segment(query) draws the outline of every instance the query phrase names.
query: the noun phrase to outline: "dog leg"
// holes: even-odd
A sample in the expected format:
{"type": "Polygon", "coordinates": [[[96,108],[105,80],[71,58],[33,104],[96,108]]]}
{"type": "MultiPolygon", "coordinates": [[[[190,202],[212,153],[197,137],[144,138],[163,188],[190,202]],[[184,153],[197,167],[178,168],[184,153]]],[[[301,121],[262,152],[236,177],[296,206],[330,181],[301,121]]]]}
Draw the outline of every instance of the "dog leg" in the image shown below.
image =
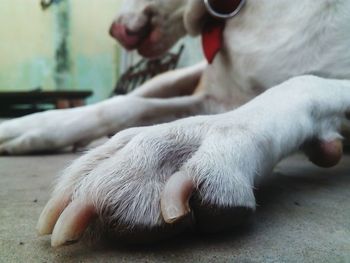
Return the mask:
{"type": "Polygon", "coordinates": [[[144,97],[155,98],[163,98],[176,97],[193,94],[200,81],[203,72],[207,66],[207,62],[201,62],[192,66],[188,67],[167,72],[159,75],[155,77],[130,93],[130,96],[144,97]]]}
{"type": "MultiPolygon", "coordinates": [[[[47,224],[53,233],[52,241],[54,246],[62,245],[69,241],[79,239],[85,228],[93,222],[113,236],[121,237],[130,234],[137,239],[137,234],[144,233],[161,232],[168,235],[177,229],[181,229],[181,219],[192,212],[196,218],[196,225],[201,229],[217,230],[229,227],[243,220],[255,209],[254,186],[259,179],[270,172],[281,159],[304,146],[308,142],[316,140],[333,144],[340,139],[339,131],[341,120],[350,108],[350,81],[329,80],[311,76],[302,76],[290,80],[269,90],[236,110],[222,114],[192,117],[165,124],[142,128],[126,140],[119,133],[104,145],[90,152],[90,157],[94,155],[105,156],[101,161],[91,166],[91,162],[82,158],[76,161],[73,170],[88,171],[78,174],[69,169],[60,180],[52,198],[44,211],[64,211],[61,216],[57,212],[53,220],[51,215],[44,212],[39,221],[45,231],[47,224]],[[69,194],[69,201],[63,205],[56,200],[66,200],[69,194]]],[[[335,151],[320,151],[327,158],[340,154],[335,151]]]]}
{"type": "Polygon", "coordinates": [[[198,83],[205,64],[201,64],[190,68],[177,70],[154,78],[127,96],[118,96],[97,104],[72,109],[56,110],[35,114],[4,122],[0,124],[0,154],[24,154],[41,151],[53,151],[62,149],[68,146],[80,145],[92,140],[115,133],[128,127],[154,124],[168,121],[182,117],[205,113],[205,107],[202,107],[206,100],[205,96],[196,95],[190,96],[198,83]]]}

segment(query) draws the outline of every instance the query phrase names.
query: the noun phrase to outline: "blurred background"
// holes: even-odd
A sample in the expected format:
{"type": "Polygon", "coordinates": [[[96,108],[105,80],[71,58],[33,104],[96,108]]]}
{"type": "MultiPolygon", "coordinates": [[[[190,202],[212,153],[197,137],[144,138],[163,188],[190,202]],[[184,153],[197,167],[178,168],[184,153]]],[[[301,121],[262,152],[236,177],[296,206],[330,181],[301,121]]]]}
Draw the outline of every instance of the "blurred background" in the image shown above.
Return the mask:
{"type": "MultiPolygon", "coordinates": [[[[46,108],[39,103],[52,102],[43,95],[58,96],[63,92],[91,92],[92,95],[85,94],[83,99],[85,103],[91,104],[108,98],[111,94],[121,76],[141,59],[135,54],[126,52],[108,35],[108,30],[122,3],[120,0],[0,0],[0,112],[11,111],[14,104],[24,104],[30,97],[29,106],[33,112],[46,108]],[[40,96],[36,93],[41,92],[40,96]]],[[[173,52],[179,54],[180,46],[184,44],[184,49],[175,66],[181,67],[195,63],[201,59],[202,55],[198,45],[198,40],[187,38],[173,48],[173,52]]],[[[60,108],[66,108],[65,104],[61,100],[60,108]]],[[[79,101],[75,106],[79,106],[83,101],[79,101]]]]}

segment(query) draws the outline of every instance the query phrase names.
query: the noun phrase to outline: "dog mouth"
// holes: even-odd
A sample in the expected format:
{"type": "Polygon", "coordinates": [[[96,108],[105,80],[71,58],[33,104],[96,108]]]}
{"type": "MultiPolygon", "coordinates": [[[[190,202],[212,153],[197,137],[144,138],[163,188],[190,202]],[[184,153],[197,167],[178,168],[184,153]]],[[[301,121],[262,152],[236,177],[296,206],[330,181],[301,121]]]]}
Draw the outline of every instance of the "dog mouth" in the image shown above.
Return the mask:
{"type": "Polygon", "coordinates": [[[116,23],[113,23],[110,29],[110,35],[118,41],[124,48],[128,50],[132,50],[138,47],[142,41],[146,39],[149,35],[151,31],[151,27],[148,25],[143,26],[143,27],[138,30],[133,30],[129,29],[124,25],[120,23],[114,22],[116,23]]]}
{"type": "Polygon", "coordinates": [[[162,51],[157,49],[161,40],[161,31],[159,26],[152,25],[150,21],[146,21],[143,25],[133,29],[128,28],[125,24],[118,22],[114,22],[111,26],[109,32],[111,36],[115,39],[128,51],[137,50],[142,56],[147,57],[156,57],[161,55],[162,51]]]}

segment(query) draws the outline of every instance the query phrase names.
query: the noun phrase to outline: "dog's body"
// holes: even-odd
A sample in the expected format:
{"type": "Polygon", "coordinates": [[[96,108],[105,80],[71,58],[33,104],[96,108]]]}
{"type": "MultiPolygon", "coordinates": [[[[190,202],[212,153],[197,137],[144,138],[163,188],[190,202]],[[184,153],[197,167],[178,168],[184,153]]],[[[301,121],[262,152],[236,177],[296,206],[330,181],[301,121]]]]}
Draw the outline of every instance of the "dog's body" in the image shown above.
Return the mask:
{"type": "MultiPolygon", "coordinates": [[[[39,232],[46,235],[53,232],[52,243],[57,246],[78,237],[97,214],[99,225],[118,233],[127,226],[137,230],[155,227],[167,228],[166,222],[175,222],[189,212],[188,200],[194,191],[202,202],[197,207],[197,211],[206,206],[233,212],[234,208],[255,209],[253,187],[258,178],[270,172],[276,163],[287,155],[307,145],[306,151],[312,161],[325,166],[335,165],[341,156],[339,128],[341,120],[350,109],[350,29],[350,2],[345,0],[307,0],[296,3],[288,1],[249,0],[238,15],[226,23],[223,47],[210,66],[204,63],[165,74],[155,78],[128,95],[114,98],[96,105],[71,110],[42,113],[5,123],[0,126],[0,151],[13,154],[52,149],[78,144],[132,127],[165,122],[192,115],[208,115],[183,119],[166,124],[128,129],[119,133],[106,143],[81,158],[68,168],[58,182],[53,197],[44,210],[38,224],[39,232]]],[[[186,32],[197,34],[202,30],[203,20],[207,15],[202,1],[135,0],[132,4],[135,13],[123,13],[112,27],[111,32],[126,48],[137,49],[143,56],[153,56],[164,52],[186,32]]],[[[196,213],[198,219],[204,214],[196,213]]],[[[210,213],[203,213],[210,218],[210,213]]]]}

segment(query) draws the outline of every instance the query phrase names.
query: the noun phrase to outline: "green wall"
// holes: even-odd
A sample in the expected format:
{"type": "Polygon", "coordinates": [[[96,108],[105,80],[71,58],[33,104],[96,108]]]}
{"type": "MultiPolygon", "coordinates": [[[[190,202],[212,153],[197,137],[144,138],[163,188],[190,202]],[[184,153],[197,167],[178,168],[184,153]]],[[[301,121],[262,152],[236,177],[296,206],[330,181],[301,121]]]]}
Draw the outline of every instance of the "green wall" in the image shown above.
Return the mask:
{"type": "Polygon", "coordinates": [[[121,0],[64,0],[42,11],[39,0],[0,0],[0,91],[11,90],[11,91],[30,90],[41,87],[45,90],[94,90],[94,96],[88,102],[95,102],[108,97],[116,81],[118,70],[120,49],[113,39],[109,38],[108,31],[110,24],[118,10],[121,0]]]}

